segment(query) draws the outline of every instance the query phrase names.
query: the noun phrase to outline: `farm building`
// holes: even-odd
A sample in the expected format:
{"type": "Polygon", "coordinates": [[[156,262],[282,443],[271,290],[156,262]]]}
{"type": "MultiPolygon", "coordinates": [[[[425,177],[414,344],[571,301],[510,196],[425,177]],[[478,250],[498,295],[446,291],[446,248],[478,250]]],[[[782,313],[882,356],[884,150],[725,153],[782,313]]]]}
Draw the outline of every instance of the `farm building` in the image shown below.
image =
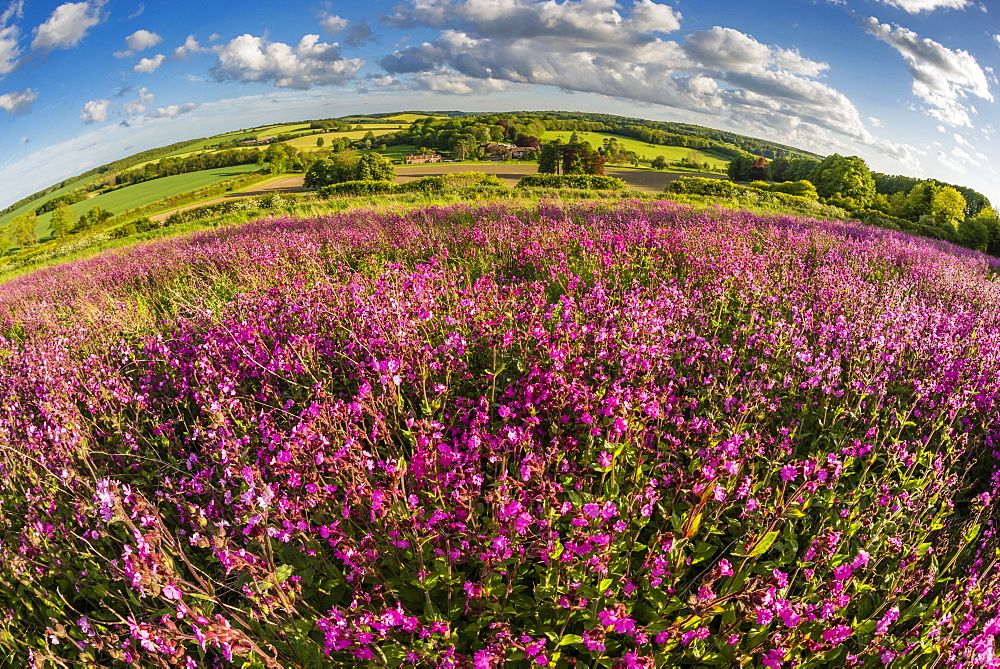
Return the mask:
{"type": "Polygon", "coordinates": [[[405,164],[409,165],[412,164],[416,164],[437,163],[442,161],[442,156],[439,154],[412,154],[405,157],[405,164]]]}

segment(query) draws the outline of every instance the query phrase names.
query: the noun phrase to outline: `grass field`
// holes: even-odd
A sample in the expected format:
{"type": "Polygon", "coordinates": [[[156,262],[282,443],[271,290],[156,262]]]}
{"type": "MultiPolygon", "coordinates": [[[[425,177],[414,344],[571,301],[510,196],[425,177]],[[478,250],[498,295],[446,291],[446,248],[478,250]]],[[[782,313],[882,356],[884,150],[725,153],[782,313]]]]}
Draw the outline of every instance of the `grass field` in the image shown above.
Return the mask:
{"type": "MultiPolygon", "coordinates": [[[[116,214],[149,204],[171,196],[205,187],[220,181],[254,171],[257,166],[252,164],[213,169],[161,178],[138,184],[91,198],[75,204],[70,207],[74,217],[78,217],[93,207],[97,206],[116,214]]],[[[40,237],[44,237],[51,233],[49,229],[51,214],[48,213],[38,217],[36,229],[40,237]]],[[[3,224],[8,222],[5,216],[3,224]]]]}
{"type": "MultiPolygon", "coordinates": [[[[656,145],[652,145],[633,139],[607,133],[585,132],[579,132],[578,134],[595,148],[599,148],[607,138],[614,138],[628,150],[637,153],[640,157],[650,160],[661,155],[668,161],[678,161],[688,156],[693,149],[685,147],[676,147],[656,145]]],[[[729,159],[713,152],[694,150],[699,156],[698,161],[703,162],[708,162],[715,168],[723,168],[728,164],[729,159]]],[[[574,132],[566,131],[548,131],[539,138],[544,141],[551,141],[557,138],[567,142],[574,132]]]]}
{"type": "Polygon", "coordinates": [[[284,142],[287,146],[292,146],[304,151],[311,151],[320,148],[327,148],[334,140],[345,137],[349,138],[353,141],[363,139],[367,132],[372,132],[376,137],[397,132],[399,128],[395,126],[386,126],[372,126],[362,130],[353,130],[345,132],[336,132],[308,135],[284,142]],[[316,139],[323,136],[325,147],[316,147],[316,139]]]}
{"type": "Polygon", "coordinates": [[[49,200],[69,192],[85,184],[91,177],[83,179],[79,179],[70,183],[65,187],[58,189],[39,199],[22,206],[5,215],[0,218],[0,228],[4,227],[12,221],[16,217],[29,212],[49,200]]]}
{"type": "Polygon", "coordinates": [[[411,123],[417,120],[427,118],[439,118],[432,115],[407,113],[393,116],[387,118],[394,121],[400,121],[408,123],[411,123]]]}

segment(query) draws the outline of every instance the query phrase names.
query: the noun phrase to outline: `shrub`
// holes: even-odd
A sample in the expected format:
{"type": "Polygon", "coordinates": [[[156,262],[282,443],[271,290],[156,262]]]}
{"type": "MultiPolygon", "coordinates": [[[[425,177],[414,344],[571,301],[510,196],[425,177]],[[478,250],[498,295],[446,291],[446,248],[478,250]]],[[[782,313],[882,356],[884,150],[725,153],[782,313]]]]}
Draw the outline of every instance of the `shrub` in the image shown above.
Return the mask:
{"type": "Polygon", "coordinates": [[[625,182],[619,178],[606,176],[581,174],[567,175],[560,175],[540,173],[523,176],[518,182],[517,187],[564,188],[599,190],[624,190],[628,187],[625,182]]]}
{"type": "Polygon", "coordinates": [[[390,193],[394,191],[394,184],[390,181],[360,181],[347,181],[330,185],[324,186],[318,189],[317,193],[320,197],[327,198],[339,196],[369,196],[390,193]]]}

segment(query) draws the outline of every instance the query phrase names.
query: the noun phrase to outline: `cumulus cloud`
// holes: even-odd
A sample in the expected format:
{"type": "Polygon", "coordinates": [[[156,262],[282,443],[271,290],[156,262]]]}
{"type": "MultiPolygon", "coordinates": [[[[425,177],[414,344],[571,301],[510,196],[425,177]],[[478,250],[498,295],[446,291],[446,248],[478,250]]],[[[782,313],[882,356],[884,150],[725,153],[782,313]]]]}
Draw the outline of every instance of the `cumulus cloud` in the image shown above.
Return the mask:
{"type": "Polygon", "coordinates": [[[963,9],[972,3],[968,0],[880,0],[885,4],[898,8],[910,13],[918,13],[942,8],[953,9],[963,9]]]}
{"type": "Polygon", "coordinates": [[[38,97],[38,93],[30,87],[23,90],[0,95],[0,110],[15,115],[25,114],[29,112],[33,104],[38,97]]]}
{"type": "Polygon", "coordinates": [[[481,95],[510,84],[537,84],[708,113],[767,134],[778,133],[785,142],[828,148],[832,134],[867,145],[884,154],[911,162],[911,148],[879,140],[871,134],[857,109],[844,94],[816,79],[830,68],[826,63],[815,61],[794,49],[766,45],[739,31],[722,27],[691,33],[678,43],[659,36],[680,28],[681,15],[650,0],[635,0],[627,8],[611,0],[413,0],[412,5],[400,6],[386,22],[400,27],[424,25],[441,29],[435,40],[398,49],[378,61],[389,77],[385,86],[481,95]]]}
{"type": "Polygon", "coordinates": [[[181,115],[189,113],[193,111],[198,107],[198,103],[187,103],[183,105],[170,105],[165,107],[161,107],[154,110],[148,115],[148,118],[155,119],[164,118],[175,119],[181,115]]]}
{"type": "Polygon", "coordinates": [[[656,32],[669,33],[679,30],[681,15],[669,6],[656,3],[651,0],[639,0],[633,7],[631,13],[631,21],[633,29],[644,32],[656,32]]]}
{"type": "Polygon", "coordinates": [[[20,32],[17,26],[5,26],[0,28],[0,75],[4,75],[9,73],[16,69],[21,53],[19,45],[20,37],[20,32]]]}
{"type": "Polygon", "coordinates": [[[370,25],[367,21],[360,21],[350,26],[346,32],[344,39],[344,43],[351,47],[358,47],[370,42],[377,42],[374,32],[370,25]]]}
{"type": "Polygon", "coordinates": [[[729,28],[716,27],[710,30],[691,33],[685,39],[684,47],[687,54],[694,60],[706,66],[734,72],[762,71],[772,61],[772,53],[770,48],[742,32],[729,28]]]}
{"type": "Polygon", "coordinates": [[[91,124],[102,123],[107,120],[110,101],[106,99],[88,101],[84,106],[82,112],[79,117],[85,124],[91,124]]]}
{"type": "Polygon", "coordinates": [[[318,35],[305,35],[295,47],[279,42],[271,42],[266,38],[245,34],[214,48],[218,61],[211,71],[212,76],[219,81],[261,82],[273,84],[278,87],[304,90],[317,85],[333,85],[342,84],[354,78],[363,61],[356,59],[348,59],[341,56],[339,45],[320,42],[318,35]]]}
{"type": "Polygon", "coordinates": [[[174,57],[180,60],[189,60],[192,54],[211,52],[211,49],[201,47],[194,35],[189,35],[186,39],[184,44],[178,47],[174,51],[174,57]]]}
{"type": "Polygon", "coordinates": [[[165,56],[162,54],[158,54],[152,58],[143,58],[134,66],[133,71],[141,73],[154,73],[165,61],[165,56]]]}
{"type": "Polygon", "coordinates": [[[125,104],[123,108],[125,113],[130,116],[141,114],[154,102],[155,96],[145,87],[138,89],[136,99],[132,100],[125,104]]]}
{"type": "Polygon", "coordinates": [[[990,91],[986,73],[971,54],[963,50],[952,50],[931,39],[923,38],[907,28],[882,24],[875,18],[869,18],[864,23],[865,29],[871,34],[896,49],[904,59],[913,78],[912,92],[929,106],[927,113],[947,125],[973,127],[970,113],[975,110],[966,100],[971,94],[991,103],[994,99],[990,91]]]}
{"type": "Polygon", "coordinates": [[[21,37],[20,29],[15,25],[8,25],[12,19],[21,17],[23,10],[23,0],[19,0],[10,4],[7,9],[0,16],[0,76],[7,74],[16,69],[21,53],[19,44],[21,37]]]}
{"type": "Polygon", "coordinates": [[[344,31],[350,25],[350,21],[335,15],[327,15],[320,19],[320,25],[329,35],[334,36],[344,31]]]}
{"type": "Polygon", "coordinates": [[[153,32],[143,29],[141,29],[126,37],[126,43],[129,49],[133,52],[140,52],[148,48],[155,46],[164,40],[161,36],[153,32]]]}
{"type": "Polygon", "coordinates": [[[101,9],[106,0],[93,0],[84,2],[66,3],[58,6],[46,21],[35,29],[35,36],[31,44],[31,49],[38,50],[70,49],[80,43],[90,29],[103,21],[101,9]]]}

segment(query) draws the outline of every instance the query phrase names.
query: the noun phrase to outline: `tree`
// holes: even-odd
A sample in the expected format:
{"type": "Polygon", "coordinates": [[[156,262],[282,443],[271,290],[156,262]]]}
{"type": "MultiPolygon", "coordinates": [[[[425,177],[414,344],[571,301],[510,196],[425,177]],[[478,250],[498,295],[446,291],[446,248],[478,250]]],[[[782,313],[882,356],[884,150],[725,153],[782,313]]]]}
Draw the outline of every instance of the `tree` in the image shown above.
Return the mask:
{"type": "Polygon", "coordinates": [[[658,170],[664,170],[667,166],[667,162],[664,156],[660,155],[655,157],[651,163],[651,168],[658,170]]]}
{"type": "Polygon", "coordinates": [[[71,232],[78,232],[86,230],[103,223],[114,216],[110,211],[105,210],[98,206],[95,206],[79,217],[71,232]]]}
{"type": "Polygon", "coordinates": [[[72,212],[67,204],[61,204],[53,210],[51,217],[50,224],[51,233],[54,238],[62,237],[69,232],[72,221],[72,212]]]}
{"type": "Polygon", "coordinates": [[[787,157],[781,157],[770,162],[768,166],[768,180],[775,182],[782,182],[786,181],[786,174],[791,162],[787,157]]]}
{"type": "Polygon", "coordinates": [[[23,249],[24,246],[38,241],[35,230],[37,221],[37,216],[32,212],[28,212],[13,219],[9,226],[9,236],[14,243],[18,244],[19,248],[23,249]]]}
{"type": "Polygon", "coordinates": [[[303,183],[304,187],[310,189],[317,188],[335,183],[332,162],[329,158],[320,158],[312,162],[306,171],[303,183]]]}
{"type": "Polygon", "coordinates": [[[393,181],[395,175],[392,163],[379,153],[369,153],[360,158],[357,165],[354,177],[357,180],[393,181]]]}
{"type": "Polygon", "coordinates": [[[542,145],[539,155],[539,162],[538,173],[558,174],[561,162],[562,152],[562,146],[558,140],[554,143],[542,145]]]}
{"type": "Polygon", "coordinates": [[[753,180],[753,173],[755,156],[745,153],[741,153],[730,160],[727,169],[727,174],[732,181],[749,181],[753,180]]]}
{"type": "Polygon", "coordinates": [[[906,195],[902,203],[902,211],[903,217],[913,221],[917,221],[923,216],[927,216],[931,214],[932,208],[932,204],[937,185],[933,180],[918,181],[909,191],[906,195]]]}
{"type": "Polygon", "coordinates": [[[287,172],[291,162],[291,157],[285,144],[279,143],[271,143],[263,154],[262,161],[269,163],[269,171],[272,175],[287,172]]]}
{"type": "Polygon", "coordinates": [[[756,180],[765,180],[768,176],[768,162],[766,158],[758,157],[753,160],[751,167],[751,179],[756,180]]]}
{"type": "Polygon", "coordinates": [[[604,175],[604,168],[605,158],[585,142],[562,146],[562,170],[565,175],[577,174],[604,175]]]}
{"type": "Polygon", "coordinates": [[[867,207],[872,201],[876,191],[874,178],[866,163],[860,158],[855,156],[845,157],[838,154],[832,154],[819,163],[808,178],[815,185],[820,198],[830,198],[840,193],[840,199],[854,204],[854,208],[867,207]]]}
{"type": "Polygon", "coordinates": [[[959,191],[951,187],[946,186],[937,188],[933,195],[931,205],[931,215],[939,227],[948,226],[957,229],[959,223],[965,219],[966,201],[959,191]]]}
{"type": "Polygon", "coordinates": [[[325,143],[325,141],[323,137],[318,137],[316,141],[316,146],[319,147],[323,147],[325,143]]]}

